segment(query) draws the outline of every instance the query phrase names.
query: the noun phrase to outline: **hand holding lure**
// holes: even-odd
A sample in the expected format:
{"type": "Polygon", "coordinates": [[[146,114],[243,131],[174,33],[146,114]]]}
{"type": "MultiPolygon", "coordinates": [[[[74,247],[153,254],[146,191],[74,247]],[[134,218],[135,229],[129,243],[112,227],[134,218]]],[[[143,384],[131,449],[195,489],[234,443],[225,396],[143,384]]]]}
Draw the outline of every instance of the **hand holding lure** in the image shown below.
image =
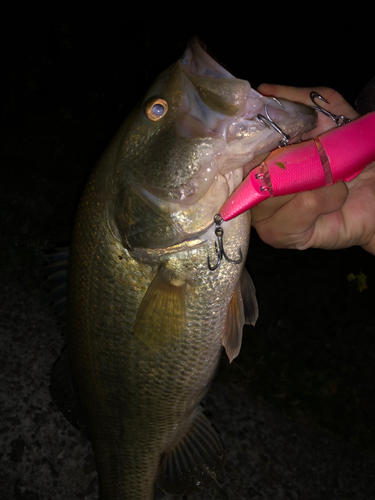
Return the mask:
{"type": "Polygon", "coordinates": [[[344,118],[345,125],[340,126],[306,142],[280,148],[270,153],[266,160],[250,172],[248,176],[229,198],[219,212],[224,221],[228,221],[261,202],[270,197],[287,195],[315,189],[341,181],[350,181],[355,177],[370,163],[375,160],[375,111],[348,123],[344,118]]]}
{"type": "MultiPolygon", "coordinates": [[[[341,181],[350,181],[360,173],[369,164],[375,160],[375,112],[369,113],[355,120],[351,121],[342,116],[337,116],[318,106],[314,107],[333,119],[338,127],[310,140],[295,145],[285,146],[285,136],[281,147],[273,152],[257,167],[250,172],[248,176],[233,193],[220,210],[219,214],[223,221],[228,221],[270,197],[281,196],[315,189],[341,181]]],[[[319,94],[313,91],[310,95],[313,102],[318,98],[326,102],[319,94]]],[[[260,117],[272,126],[276,125],[267,118],[260,117]]]]}

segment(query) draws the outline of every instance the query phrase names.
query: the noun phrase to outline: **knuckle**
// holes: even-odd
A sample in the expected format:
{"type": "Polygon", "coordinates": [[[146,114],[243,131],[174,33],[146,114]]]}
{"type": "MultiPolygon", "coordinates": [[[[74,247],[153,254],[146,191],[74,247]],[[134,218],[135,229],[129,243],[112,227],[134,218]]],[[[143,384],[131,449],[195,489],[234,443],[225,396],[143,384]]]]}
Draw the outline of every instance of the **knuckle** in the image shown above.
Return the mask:
{"type": "Polygon", "coordinates": [[[319,212],[320,203],[319,202],[319,197],[316,191],[305,191],[307,192],[300,193],[296,196],[295,201],[295,210],[300,211],[306,213],[315,214],[319,212]]]}

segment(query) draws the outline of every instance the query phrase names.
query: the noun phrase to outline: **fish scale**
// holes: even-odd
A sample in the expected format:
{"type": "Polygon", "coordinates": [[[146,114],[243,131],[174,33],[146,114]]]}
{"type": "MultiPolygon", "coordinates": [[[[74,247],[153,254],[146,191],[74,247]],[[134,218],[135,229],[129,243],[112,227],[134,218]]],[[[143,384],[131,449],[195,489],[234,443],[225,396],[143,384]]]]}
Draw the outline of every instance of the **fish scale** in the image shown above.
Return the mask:
{"type": "MultiPolygon", "coordinates": [[[[278,134],[267,129],[255,117],[265,106],[279,114],[278,121],[293,138],[315,125],[315,114],[311,109],[285,102],[283,107],[253,90],[247,81],[236,79],[208,55],[198,40],[193,38],[182,58],[158,79],[118,132],[89,178],[77,211],[69,259],[68,295],[69,356],[72,375],[95,456],[102,500],[152,500],[157,482],[164,491],[177,494],[190,494],[217,480],[222,470],[223,452],[219,439],[199,405],[208,390],[217,369],[223,345],[231,362],[240,350],[245,319],[254,325],[257,315],[257,304],[251,279],[244,269],[245,258],[237,263],[224,260],[214,273],[208,268],[208,257],[218,256],[213,216],[243,178],[246,164],[278,145],[278,134]],[[157,114],[152,115],[154,101],[157,105],[157,114]]],[[[248,212],[222,225],[225,251],[228,256],[247,255],[251,218],[248,212]]]]}
{"type": "MultiPolygon", "coordinates": [[[[106,374],[100,375],[94,372],[93,382],[85,378],[80,384],[86,388],[92,386],[95,390],[81,395],[89,417],[89,425],[94,435],[102,433],[101,440],[97,439],[94,449],[97,457],[106,456],[108,447],[114,455],[113,445],[120,449],[115,461],[121,469],[131,471],[132,481],[123,472],[124,478],[119,482],[118,474],[97,458],[102,495],[113,495],[113,484],[121,491],[118,498],[145,498],[144,493],[134,497],[136,491],[150,490],[155,481],[161,454],[178,441],[186,427],[186,423],[205,393],[216,371],[222,343],[221,333],[225,319],[225,307],[216,307],[229,299],[228,286],[233,289],[242,271],[241,267],[223,266],[220,279],[223,284],[218,291],[215,277],[208,270],[206,265],[199,265],[201,274],[196,276],[191,288],[191,295],[187,290],[186,329],[181,335],[184,339],[161,353],[143,349],[143,345],[132,336],[130,341],[120,339],[131,330],[138,307],[130,307],[126,321],[107,322],[107,315],[97,319],[95,311],[89,320],[96,325],[85,327],[90,330],[90,345],[80,345],[75,352],[75,341],[71,336],[71,353],[74,367],[80,363],[82,350],[89,350],[92,356],[91,367],[102,366],[103,362],[95,351],[104,352],[111,360],[111,364],[105,364],[106,374]],[[153,458],[141,468],[136,449],[148,449],[153,458]],[[108,422],[108,416],[99,407],[113,408],[116,404],[115,416],[108,422]],[[126,428],[131,428],[132,439],[127,438],[123,445],[118,443],[126,428]],[[112,389],[104,401],[99,397],[104,384],[112,389]],[[197,306],[196,296],[206,299],[197,306]],[[117,396],[122,389],[121,401],[117,396]],[[155,425],[149,425],[151,417],[155,425]],[[189,402],[185,399],[189,393],[189,402]],[[108,427],[107,433],[102,430],[108,427]]],[[[105,310],[113,303],[131,304],[135,301],[133,288],[127,282],[128,271],[125,259],[118,263],[118,280],[113,280],[113,270],[110,266],[111,261],[106,248],[92,244],[91,248],[100,248],[99,258],[93,253],[91,269],[91,280],[97,283],[97,276],[107,283],[100,293],[95,292],[82,299],[93,305],[93,311],[105,310]]],[[[206,243],[195,256],[185,256],[191,270],[197,266],[193,262],[200,263],[205,260],[210,245],[206,243]]],[[[248,223],[236,221],[239,233],[237,242],[244,238],[241,234],[248,223]]],[[[76,381],[83,376],[74,371],[76,381]]],[[[80,267],[80,262],[74,261],[74,266],[80,267]]]]}

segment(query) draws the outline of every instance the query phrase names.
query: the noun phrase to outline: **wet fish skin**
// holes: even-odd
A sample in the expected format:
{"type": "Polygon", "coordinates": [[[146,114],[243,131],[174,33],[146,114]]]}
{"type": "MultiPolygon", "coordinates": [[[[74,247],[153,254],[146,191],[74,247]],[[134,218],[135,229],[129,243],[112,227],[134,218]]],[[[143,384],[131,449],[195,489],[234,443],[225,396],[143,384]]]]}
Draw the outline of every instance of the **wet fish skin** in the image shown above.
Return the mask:
{"type": "MultiPolygon", "coordinates": [[[[243,178],[243,166],[256,156],[274,148],[279,140],[278,134],[257,122],[251,113],[264,107],[263,97],[252,90],[247,82],[236,79],[209,57],[197,40],[193,40],[182,58],[159,77],[142,102],[127,119],[107,149],[88,181],[77,212],[69,260],[68,295],[69,349],[73,375],[84,410],[98,469],[101,499],[106,500],[147,500],[153,498],[155,486],[162,465],[161,486],[171,492],[189,493],[205,485],[219,473],[223,454],[220,444],[207,419],[200,413],[199,404],[209,387],[216,371],[223,344],[231,360],[239,353],[245,319],[255,323],[257,310],[254,288],[247,274],[242,278],[244,261],[239,266],[225,262],[213,273],[207,267],[207,254],[215,255],[213,216],[243,178]],[[195,442],[207,439],[207,455],[201,459],[198,452],[188,467],[174,474],[165,466],[175,458],[176,444],[184,440],[195,442]],[[169,102],[166,117],[154,122],[147,119],[144,106],[155,96],[169,102]]],[[[223,224],[225,250],[229,256],[237,255],[239,247],[246,257],[250,228],[250,212],[223,224]]],[[[283,111],[275,107],[280,125],[294,137],[315,125],[314,114],[307,109],[283,111]]]]}

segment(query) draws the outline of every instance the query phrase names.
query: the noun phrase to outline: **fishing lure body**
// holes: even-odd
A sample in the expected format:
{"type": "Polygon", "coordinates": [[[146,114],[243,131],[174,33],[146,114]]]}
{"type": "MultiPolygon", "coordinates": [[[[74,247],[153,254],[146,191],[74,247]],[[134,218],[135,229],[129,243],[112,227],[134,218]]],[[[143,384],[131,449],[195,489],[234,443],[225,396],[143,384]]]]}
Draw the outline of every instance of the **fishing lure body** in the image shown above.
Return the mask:
{"type": "Polygon", "coordinates": [[[355,177],[370,163],[375,160],[375,112],[371,112],[342,126],[329,131],[311,140],[297,144],[283,147],[272,152],[259,166],[252,170],[248,176],[233,193],[222,207],[219,213],[224,221],[230,220],[256,205],[267,198],[302,192],[315,189],[341,181],[350,181],[355,177]]]}

